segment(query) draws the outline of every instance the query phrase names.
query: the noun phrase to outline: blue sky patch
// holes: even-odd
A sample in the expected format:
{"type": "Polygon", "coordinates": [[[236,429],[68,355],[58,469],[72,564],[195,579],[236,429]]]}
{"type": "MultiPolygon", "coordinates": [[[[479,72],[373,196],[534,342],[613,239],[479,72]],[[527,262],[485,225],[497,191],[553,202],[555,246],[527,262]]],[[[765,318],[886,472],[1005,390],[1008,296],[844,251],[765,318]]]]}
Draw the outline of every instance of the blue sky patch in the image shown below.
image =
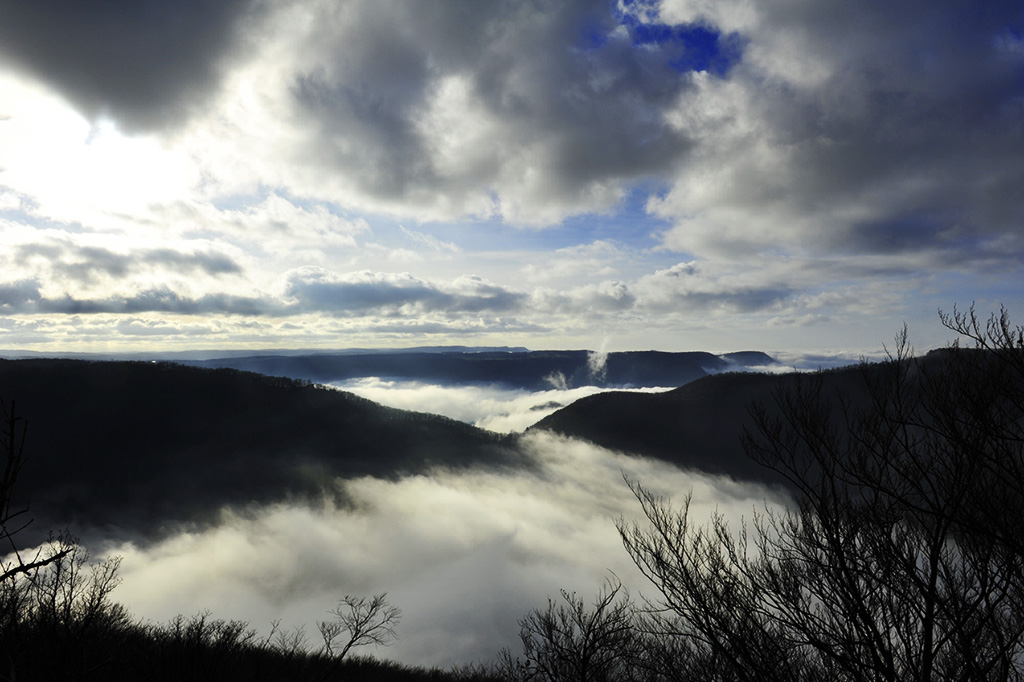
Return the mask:
{"type": "Polygon", "coordinates": [[[723,77],[742,57],[742,41],[737,33],[724,34],[705,25],[697,24],[687,24],[672,26],[665,24],[647,24],[639,23],[631,28],[634,46],[657,46],[676,56],[670,59],[669,64],[679,72],[698,71],[706,71],[723,77]]]}
{"type": "Polygon", "coordinates": [[[673,25],[657,21],[658,13],[657,3],[650,0],[627,0],[621,7],[616,7],[613,13],[615,23],[609,25],[605,16],[587,21],[580,29],[579,45],[585,50],[598,49],[606,45],[615,28],[620,25],[628,29],[633,47],[646,49],[655,48],[665,56],[669,65],[678,72],[706,71],[722,78],[741,59],[744,41],[736,32],[724,34],[708,23],[693,23],[673,25]]]}

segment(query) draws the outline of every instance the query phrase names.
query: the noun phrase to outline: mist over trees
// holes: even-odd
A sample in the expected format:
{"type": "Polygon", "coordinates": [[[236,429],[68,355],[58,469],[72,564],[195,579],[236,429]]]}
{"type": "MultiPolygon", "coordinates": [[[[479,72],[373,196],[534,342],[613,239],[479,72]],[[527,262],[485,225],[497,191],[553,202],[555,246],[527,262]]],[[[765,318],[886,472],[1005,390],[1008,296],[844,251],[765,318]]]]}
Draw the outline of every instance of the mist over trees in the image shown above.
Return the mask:
{"type": "Polygon", "coordinates": [[[52,539],[41,551],[44,562],[0,584],[0,675],[3,679],[60,681],[93,679],[112,680],[291,680],[317,682],[339,679],[384,680],[430,679],[430,672],[350,655],[357,649],[370,645],[387,646],[396,637],[395,628],[402,613],[381,594],[369,598],[343,597],[327,619],[315,624],[321,641],[313,641],[303,626],[291,630],[274,627],[265,636],[243,621],[216,619],[208,613],[177,617],[165,623],[139,622],[110,597],[118,583],[119,557],[90,562],[89,554],[72,536],[65,535],[52,539]]]}

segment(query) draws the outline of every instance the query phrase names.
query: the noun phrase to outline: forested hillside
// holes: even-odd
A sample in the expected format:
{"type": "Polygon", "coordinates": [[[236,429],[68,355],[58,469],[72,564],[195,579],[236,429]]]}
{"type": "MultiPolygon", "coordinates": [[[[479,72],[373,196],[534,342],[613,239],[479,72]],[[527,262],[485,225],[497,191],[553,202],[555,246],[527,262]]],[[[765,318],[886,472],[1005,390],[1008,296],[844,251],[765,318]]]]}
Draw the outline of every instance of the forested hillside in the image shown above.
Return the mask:
{"type": "MultiPolygon", "coordinates": [[[[613,449],[667,460],[685,468],[733,476],[739,479],[778,482],[777,475],[750,459],[745,453],[741,440],[743,432],[752,428],[751,408],[759,402],[773,408],[775,395],[793,388],[807,378],[794,374],[778,375],[747,373],[727,373],[702,378],[667,392],[652,394],[612,392],[585,397],[539,421],[532,429],[544,429],[613,449]]],[[[862,374],[870,368],[849,367],[820,374],[826,395],[860,402],[866,397],[862,374]]]]}
{"type": "Polygon", "coordinates": [[[0,392],[28,422],[27,458],[18,489],[20,501],[30,501],[36,528],[114,526],[128,531],[149,533],[176,522],[202,520],[226,504],[241,505],[279,500],[289,496],[319,495],[336,476],[374,475],[387,477],[422,470],[432,465],[506,464],[514,460],[507,439],[443,417],[390,409],[350,394],[297,381],[226,369],[212,370],[161,363],[21,360],[0,362],[0,392]]]}

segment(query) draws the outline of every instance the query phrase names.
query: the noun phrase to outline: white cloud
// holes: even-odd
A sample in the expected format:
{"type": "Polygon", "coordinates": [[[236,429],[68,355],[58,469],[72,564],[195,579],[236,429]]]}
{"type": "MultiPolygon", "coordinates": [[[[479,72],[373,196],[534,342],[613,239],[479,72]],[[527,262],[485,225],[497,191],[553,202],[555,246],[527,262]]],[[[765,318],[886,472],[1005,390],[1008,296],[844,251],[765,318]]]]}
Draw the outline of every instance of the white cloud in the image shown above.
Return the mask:
{"type": "Polygon", "coordinates": [[[599,283],[578,286],[562,291],[545,288],[535,289],[532,295],[532,302],[538,310],[566,317],[575,317],[581,320],[627,312],[636,305],[636,297],[627,283],[616,281],[604,281],[599,283]]]}
{"type": "Polygon", "coordinates": [[[192,164],[157,136],[125,136],[109,121],[91,123],[70,109],[64,101],[44,87],[0,70],[0,111],[5,117],[0,123],[0,182],[13,192],[30,198],[33,214],[62,223],[79,223],[119,230],[140,229],[131,218],[149,218],[151,205],[184,198],[199,178],[192,164]]]}
{"type": "Polygon", "coordinates": [[[582,274],[589,278],[607,278],[617,274],[620,267],[638,260],[638,254],[624,245],[606,240],[598,240],[591,243],[557,249],[549,256],[545,256],[538,262],[531,262],[522,269],[529,281],[542,282],[578,279],[582,274]]]}
{"type": "Polygon", "coordinates": [[[452,242],[445,242],[425,233],[400,227],[402,234],[414,243],[420,245],[430,252],[459,254],[463,250],[452,242]]]}
{"type": "Polygon", "coordinates": [[[336,267],[354,259],[357,252],[357,238],[371,234],[372,230],[365,218],[340,215],[322,201],[306,202],[287,199],[272,191],[267,196],[238,208],[218,208],[211,204],[199,201],[181,202],[159,208],[165,225],[184,238],[209,237],[231,244],[246,253],[248,263],[259,285],[266,287],[287,268],[308,265],[330,265],[336,267]]]}

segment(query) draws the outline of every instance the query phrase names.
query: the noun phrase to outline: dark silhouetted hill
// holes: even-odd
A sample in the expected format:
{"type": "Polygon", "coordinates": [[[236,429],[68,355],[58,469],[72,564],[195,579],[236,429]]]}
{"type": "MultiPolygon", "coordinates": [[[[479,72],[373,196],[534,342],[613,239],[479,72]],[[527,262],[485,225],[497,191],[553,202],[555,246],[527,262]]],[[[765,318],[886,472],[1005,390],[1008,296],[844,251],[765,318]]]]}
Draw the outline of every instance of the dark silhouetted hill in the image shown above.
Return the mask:
{"type": "MultiPolygon", "coordinates": [[[[810,376],[794,374],[725,373],[699,379],[670,391],[656,394],[611,392],[585,397],[550,415],[531,427],[585,440],[608,448],[669,461],[683,468],[728,475],[738,479],[780,483],[781,479],[776,474],[748,458],[741,444],[741,434],[754,426],[749,410],[757,401],[774,411],[775,397],[779,392],[794,389],[799,381],[812,381],[810,376]]],[[[840,397],[856,403],[865,399],[864,368],[855,366],[817,374],[823,382],[823,394],[838,403],[840,397]]]]}
{"type": "Polygon", "coordinates": [[[507,464],[513,459],[507,439],[447,418],[387,408],[350,394],[297,381],[225,369],[202,369],[172,364],[59,360],[0,360],[0,394],[8,402],[15,399],[18,414],[28,419],[27,460],[18,489],[30,502],[37,529],[68,523],[75,528],[111,524],[130,531],[150,532],[167,522],[204,520],[226,503],[236,505],[279,500],[289,496],[316,495],[335,478],[364,475],[393,476],[438,464],[457,466],[473,463],[507,464]]]}
{"type": "Polygon", "coordinates": [[[678,386],[713,373],[773,364],[774,360],[764,353],[752,351],[733,353],[720,356],[703,352],[674,353],[653,351],[619,352],[608,353],[603,365],[595,369],[590,362],[592,354],[587,351],[469,352],[426,352],[418,351],[304,355],[300,356],[275,355],[223,358],[190,363],[198,366],[231,368],[326,383],[370,376],[448,384],[497,384],[513,388],[539,390],[563,384],[568,387],[591,385],[606,387],[678,386]]]}

